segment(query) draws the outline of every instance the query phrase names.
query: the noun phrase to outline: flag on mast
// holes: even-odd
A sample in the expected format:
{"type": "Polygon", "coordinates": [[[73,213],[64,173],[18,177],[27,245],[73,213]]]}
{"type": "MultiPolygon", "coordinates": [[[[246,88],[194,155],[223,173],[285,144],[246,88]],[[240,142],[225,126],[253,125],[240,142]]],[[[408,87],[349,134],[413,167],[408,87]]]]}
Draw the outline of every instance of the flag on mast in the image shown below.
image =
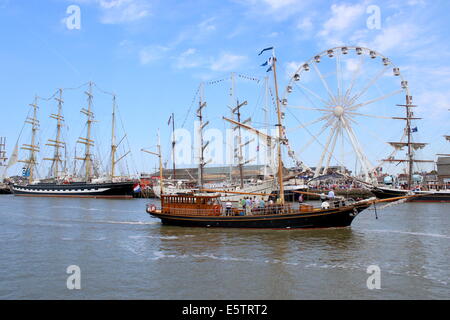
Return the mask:
{"type": "Polygon", "coordinates": [[[168,123],[168,125],[170,125],[172,118],[172,114],[169,118],[168,123]]]}
{"type": "Polygon", "coordinates": [[[272,70],[272,68],[275,56],[274,51],[274,47],[269,47],[264,49],[257,55],[261,55],[264,52],[270,50],[272,50],[272,55],[267,61],[260,65],[263,66],[269,66],[269,68],[265,71],[268,72],[272,70]]]}
{"type": "Polygon", "coordinates": [[[274,47],[272,46],[273,47],[269,47],[262,50],[261,51],[258,55],[260,55],[264,52],[270,50],[272,50],[273,52],[274,47]]]}
{"type": "Polygon", "coordinates": [[[267,61],[260,65],[263,66],[269,66],[269,68],[265,71],[268,72],[272,70],[273,63],[273,59],[274,58],[270,57],[269,58],[267,61]]]}

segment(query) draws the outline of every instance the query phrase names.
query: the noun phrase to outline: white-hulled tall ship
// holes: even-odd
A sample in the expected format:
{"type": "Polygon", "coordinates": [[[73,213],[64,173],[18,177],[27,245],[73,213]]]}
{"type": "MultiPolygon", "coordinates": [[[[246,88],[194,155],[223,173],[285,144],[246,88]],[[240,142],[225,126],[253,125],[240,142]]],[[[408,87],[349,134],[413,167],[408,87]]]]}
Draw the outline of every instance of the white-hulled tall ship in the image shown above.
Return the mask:
{"type": "Polygon", "coordinates": [[[115,165],[130,152],[116,160],[116,152],[118,145],[115,141],[115,124],[116,98],[113,94],[111,152],[111,169],[107,178],[99,178],[94,175],[94,160],[91,151],[95,143],[92,137],[92,125],[94,121],[94,114],[91,109],[93,96],[92,89],[94,83],[90,82],[86,92],[87,98],[87,108],[82,108],[80,112],[87,116],[86,125],[86,137],[79,137],[77,143],[85,145],[84,157],[78,157],[74,159],[83,161],[84,171],[84,177],[73,177],[68,174],[63,159],[62,149],[66,149],[66,145],[62,138],[62,130],[64,119],[62,112],[63,101],[62,96],[63,89],[59,89],[59,95],[56,99],[58,103],[58,112],[49,116],[57,121],[55,139],[49,139],[46,145],[54,148],[53,157],[42,159],[51,162],[50,171],[52,177],[43,181],[35,180],[36,176],[37,155],[40,149],[36,134],[39,129],[39,120],[37,119],[38,101],[37,96],[31,105],[33,112],[31,117],[27,117],[25,122],[31,125],[31,144],[25,144],[20,148],[29,152],[27,158],[19,161],[25,164],[23,174],[27,179],[21,183],[13,184],[11,189],[14,195],[22,196],[103,198],[132,198],[136,182],[129,179],[120,182],[115,175],[115,165]]]}

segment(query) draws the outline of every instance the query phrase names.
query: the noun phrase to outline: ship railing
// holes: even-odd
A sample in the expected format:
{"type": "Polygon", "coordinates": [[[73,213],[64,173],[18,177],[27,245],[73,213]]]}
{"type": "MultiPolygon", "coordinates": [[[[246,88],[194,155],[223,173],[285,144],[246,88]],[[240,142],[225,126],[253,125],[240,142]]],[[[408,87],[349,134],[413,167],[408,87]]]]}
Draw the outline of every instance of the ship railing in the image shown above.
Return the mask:
{"type": "Polygon", "coordinates": [[[270,204],[263,207],[257,206],[259,207],[253,207],[248,214],[247,213],[245,208],[234,208],[232,212],[236,215],[269,215],[279,214],[294,213],[295,210],[291,204],[280,205],[278,204],[270,204]]]}
{"type": "MultiPolygon", "coordinates": [[[[253,216],[283,214],[294,213],[298,213],[304,211],[299,208],[295,208],[289,204],[285,204],[284,206],[275,204],[262,207],[258,207],[252,208],[249,213],[243,208],[233,208],[229,209],[224,207],[220,207],[212,209],[202,209],[180,208],[164,208],[162,211],[163,213],[176,215],[197,216],[253,216]]],[[[312,206],[309,206],[306,211],[312,210],[312,206]]]]}
{"type": "Polygon", "coordinates": [[[218,216],[223,215],[223,213],[224,209],[220,207],[219,208],[213,209],[202,209],[180,208],[164,208],[162,213],[166,213],[176,215],[198,216],[218,216]]]}

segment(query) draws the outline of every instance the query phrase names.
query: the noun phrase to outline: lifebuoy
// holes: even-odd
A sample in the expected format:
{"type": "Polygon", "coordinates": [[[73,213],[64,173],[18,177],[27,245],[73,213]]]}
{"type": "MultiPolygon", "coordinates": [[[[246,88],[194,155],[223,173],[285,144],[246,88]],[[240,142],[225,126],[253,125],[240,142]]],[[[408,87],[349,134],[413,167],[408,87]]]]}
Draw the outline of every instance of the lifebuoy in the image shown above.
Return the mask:
{"type": "Polygon", "coordinates": [[[213,211],[215,215],[219,215],[221,211],[221,206],[219,205],[214,205],[213,207],[213,211]]]}
{"type": "Polygon", "coordinates": [[[156,206],[153,204],[151,204],[147,206],[147,212],[155,212],[156,210],[156,206]]]}

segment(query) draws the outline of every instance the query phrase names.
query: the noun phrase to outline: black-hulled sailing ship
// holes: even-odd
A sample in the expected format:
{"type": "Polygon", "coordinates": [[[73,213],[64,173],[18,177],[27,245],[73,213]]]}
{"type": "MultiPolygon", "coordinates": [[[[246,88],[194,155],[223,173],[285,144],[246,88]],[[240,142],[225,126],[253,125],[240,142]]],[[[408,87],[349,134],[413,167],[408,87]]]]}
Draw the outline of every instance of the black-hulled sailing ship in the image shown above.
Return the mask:
{"type": "Polygon", "coordinates": [[[92,124],[95,120],[92,110],[92,104],[93,96],[92,91],[93,83],[89,81],[89,88],[85,93],[87,97],[87,108],[82,108],[81,112],[87,117],[86,124],[86,136],[78,139],[77,143],[85,145],[84,157],[78,157],[74,159],[83,161],[84,171],[84,177],[73,177],[67,174],[67,169],[63,160],[63,154],[62,150],[66,148],[66,144],[62,139],[62,129],[64,121],[62,110],[63,101],[62,96],[62,89],[59,89],[59,96],[55,98],[58,103],[58,112],[49,116],[56,121],[56,135],[54,139],[49,139],[46,145],[54,148],[53,157],[42,159],[51,162],[50,170],[51,177],[42,181],[35,181],[37,159],[37,155],[40,150],[36,137],[40,122],[37,118],[38,97],[31,105],[33,112],[31,117],[27,117],[26,122],[31,125],[31,144],[24,144],[20,149],[28,151],[28,158],[18,161],[24,163],[23,175],[27,180],[12,185],[11,190],[16,196],[64,197],[103,198],[132,198],[134,193],[135,181],[128,179],[124,181],[117,181],[115,174],[115,167],[118,161],[125,157],[129,152],[116,160],[116,153],[118,145],[115,141],[115,120],[116,98],[113,94],[111,153],[111,166],[109,177],[105,179],[100,179],[94,175],[94,159],[91,151],[95,143],[92,137],[92,124]]]}
{"type": "Polygon", "coordinates": [[[407,179],[406,183],[399,185],[393,182],[391,186],[383,185],[374,186],[371,191],[378,199],[385,199],[395,197],[404,196],[408,194],[416,194],[407,201],[420,202],[450,202],[450,190],[435,188],[431,189],[429,186],[421,184],[414,179],[414,163],[434,163],[434,160],[423,160],[415,158],[415,152],[425,147],[428,143],[417,142],[413,141],[412,133],[417,131],[417,127],[412,127],[412,121],[421,119],[414,116],[413,108],[418,107],[412,104],[412,96],[406,96],[406,105],[397,105],[406,109],[406,117],[398,117],[394,119],[403,120],[406,122],[404,137],[407,139],[397,142],[389,142],[390,145],[397,150],[402,150],[406,147],[406,159],[398,159],[392,156],[382,161],[396,163],[406,163],[407,167],[406,171],[407,179]]]}

